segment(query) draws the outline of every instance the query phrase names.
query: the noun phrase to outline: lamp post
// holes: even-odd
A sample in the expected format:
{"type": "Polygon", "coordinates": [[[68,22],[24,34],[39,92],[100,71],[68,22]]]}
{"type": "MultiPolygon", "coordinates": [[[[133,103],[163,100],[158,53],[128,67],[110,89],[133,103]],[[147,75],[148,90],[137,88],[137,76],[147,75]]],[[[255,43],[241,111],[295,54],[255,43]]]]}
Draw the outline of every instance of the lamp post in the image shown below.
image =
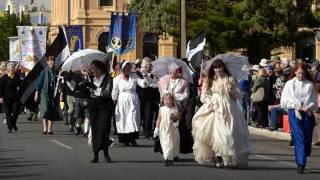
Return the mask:
{"type": "Polygon", "coordinates": [[[180,44],[181,52],[180,50],[181,54],[181,58],[187,57],[186,56],[186,2],[185,0],[181,0],[180,4],[181,8],[181,18],[180,29],[181,35],[180,40],[181,38],[180,44]]]}

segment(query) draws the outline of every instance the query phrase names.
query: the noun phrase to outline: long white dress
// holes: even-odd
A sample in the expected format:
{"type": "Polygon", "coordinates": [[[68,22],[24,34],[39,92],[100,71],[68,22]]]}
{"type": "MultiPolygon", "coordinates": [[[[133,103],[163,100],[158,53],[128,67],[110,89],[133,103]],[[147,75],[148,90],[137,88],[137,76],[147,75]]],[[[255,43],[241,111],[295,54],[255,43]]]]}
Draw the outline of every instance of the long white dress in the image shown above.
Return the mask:
{"type": "Polygon", "coordinates": [[[248,167],[248,158],[250,151],[248,126],[247,128],[246,122],[235,101],[230,97],[229,92],[231,92],[235,98],[240,98],[241,94],[237,88],[235,80],[231,77],[226,77],[222,78],[216,78],[213,82],[212,87],[204,90],[201,96],[201,100],[204,104],[200,108],[195,115],[192,121],[192,132],[194,139],[194,144],[193,148],[196,162],[205,163],[212,161],[215,156],[221,156],[225,165],[243,167],[248,167]],[[209,107],[212,103],[214,111],[211,111],[209,107]]]}
{"type": "Polygon", "coordinates": [[[127,134],[135,132],[139,132],[140,124],[140,104],[136,89],[137,84],[143,88],[147,86],[145,79],[140,79],[135,73],[131,73],[128,80],[123,79],[120,74],[114,78],[113,82],[112,99],[117,102],[115,110],[115,116],[116,122],[117,132],[121,134],[127,134]]]}
{"type": "Polygon", "coordinates": [[[173,125],[173,121],[170,120],[170,118],[171,114],[175,114],[179,112],[177,108],[171,108],[166,106],[162,106],[159,111],[161,118],[159,132],[159,138],[163,154],[164,159],[173,160],[173,158],[178,156],[180,151],[180,137],[178,128],[174,127],[173,125]]]}

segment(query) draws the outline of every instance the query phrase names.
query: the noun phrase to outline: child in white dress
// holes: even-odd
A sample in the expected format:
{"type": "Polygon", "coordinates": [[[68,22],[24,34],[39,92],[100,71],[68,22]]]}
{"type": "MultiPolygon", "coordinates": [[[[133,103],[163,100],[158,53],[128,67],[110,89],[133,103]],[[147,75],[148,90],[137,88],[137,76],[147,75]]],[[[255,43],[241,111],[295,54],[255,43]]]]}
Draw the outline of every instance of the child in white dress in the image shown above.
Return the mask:
{"type": "Polygon", "coordinates": [[[154,133],[154,137],[159,136],[159,138],[163,154],[163,156],[165,160],[165,166],[173,165],[172,161],[173,161],[174,158],[178,157],[180,148],[180,137],[178,128],[180,116],[179,110],[175,104],[174,97],[174,95],[170,93],[165,93],[163,96],[164,106],[160,107],[160,108],[157,121],[156,126],[154,133]]]}

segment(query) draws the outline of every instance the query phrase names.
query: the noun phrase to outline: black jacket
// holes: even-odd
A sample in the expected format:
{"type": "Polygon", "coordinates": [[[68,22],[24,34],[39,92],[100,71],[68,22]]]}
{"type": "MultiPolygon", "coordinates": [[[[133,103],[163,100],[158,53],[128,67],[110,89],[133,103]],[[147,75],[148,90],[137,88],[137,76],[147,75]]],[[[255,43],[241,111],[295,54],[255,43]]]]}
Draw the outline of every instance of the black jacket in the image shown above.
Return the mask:
{"type": "Polygon", "coordinates": [[[113,85],[113,80],[111,76],[107,74],[106,74],[99,87],[95,87],[95,86],[92,81],[88,84],[88,88],[90,88],[90,95],[88,103],[89,109],[90,112],[90,109],[113,109],[114,107],[114,103],[111,96],[113,85]],[[94,94],[94,90],[97,88],[101,88],[101,96],[95,96],[94,94]]]}
{"type": "Polygon", "coordinates": [[[2,76],[0,80],[0,98],[3,98],[5,102],[6,101],[11,100],[16,100],[17,96],[18,89],[21,83],[22,82],[18,76],[19,75],[16,75],[12,78],[11,78],[6,74],[2,76]]]}

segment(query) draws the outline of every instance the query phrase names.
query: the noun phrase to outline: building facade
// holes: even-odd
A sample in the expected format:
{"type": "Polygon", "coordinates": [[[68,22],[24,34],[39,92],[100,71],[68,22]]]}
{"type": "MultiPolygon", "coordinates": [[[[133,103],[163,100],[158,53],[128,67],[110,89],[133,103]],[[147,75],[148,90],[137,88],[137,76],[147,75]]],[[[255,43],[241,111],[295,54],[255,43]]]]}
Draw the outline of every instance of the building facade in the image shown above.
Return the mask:
{"type": "MultiPolygon", "coordinates": [[[[127,7],[131,0],[59,0],[51,0],[51,28],[49,34],[51,41],[57,35],[57,26],[62,25],[83,25],[84,48],[89,48],[98,49],[102,51],[106,51],[106,47],[108,43],[109,34],[112,12],[128,12],[127,7]]],[[[177,43],[174,42],[172,38],[156,38],[151,34],[140,34],[137,27],[136,42],[136,49],[127,54],[121,56],[121,59],[131,60],[140,59],[146,56],[177,56],[177,43]]]]}

